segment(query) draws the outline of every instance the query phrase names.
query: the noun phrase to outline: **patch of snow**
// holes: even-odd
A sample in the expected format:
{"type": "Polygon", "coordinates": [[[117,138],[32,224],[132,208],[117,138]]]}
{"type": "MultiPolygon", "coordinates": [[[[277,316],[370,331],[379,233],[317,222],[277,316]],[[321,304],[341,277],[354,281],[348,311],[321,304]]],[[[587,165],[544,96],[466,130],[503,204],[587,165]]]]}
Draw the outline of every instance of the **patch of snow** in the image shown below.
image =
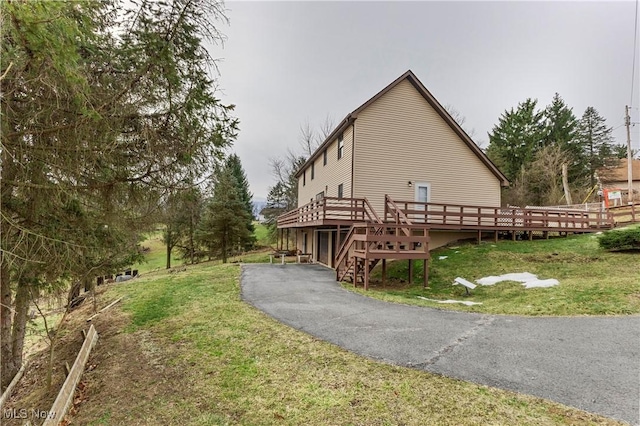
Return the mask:
{"type": "Polygon", "coordinates": [[[459,303],[467,306],[480,305],[483,303],[481,302],[466,301],[448,300],[439,300],[426,298],[421,296],[417,296],[417,298],[428,301],[444,304],[450,304],[459,303]]]}
{"type": "Polygon", "coordinates": [[[495,276],[484,277],[475,281],[479,284],[487,286],[495,284],[502,281],[514,281],[522,283],[527,288],[545,288],[559,285],[559,281],[555,279],[540,280],[536,275],[526,272],[521,273],[512,273],[495,276]]]}
{"type": "Polygon", "coordinates": [[[477,280],[476,281],[478,284],[487,286],[495,284],[502,281],[510,281],[525,282],[530,281],[537,280],[537,276],[527,272],[522,273],[513,273],[505,274],[498,276],[494,276],[484,277],[477,280]]]}
{"type": "Polygon", "coordinates": [[[439,256],[438,260],[439,258],[439,260],[443,260],[448,258],[448,256],[439,256]]]}

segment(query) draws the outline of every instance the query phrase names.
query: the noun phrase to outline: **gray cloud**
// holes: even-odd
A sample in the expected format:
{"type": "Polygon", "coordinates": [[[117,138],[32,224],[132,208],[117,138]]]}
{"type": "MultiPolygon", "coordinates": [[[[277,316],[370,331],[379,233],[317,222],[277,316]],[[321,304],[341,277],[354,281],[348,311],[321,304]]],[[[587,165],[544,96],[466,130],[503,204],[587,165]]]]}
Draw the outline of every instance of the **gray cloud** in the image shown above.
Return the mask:
{"type": "MultiPolygon", "coordinates": [[[[557,91],[580,117],[587,106],[594,106],[615,129],[614,134],[618,143],[627,141],[623,125],[624,106],[630,103],[635,1],[616,2],[245,2],[227,2],[230,25],[220,27],[229,38],[223,47],[210,47],[211,55],[220,58],[222,100],[237,105],[236,113],[241,122],[240,136],[232,149],[241,157],[255,196],[264,197],[272,183],[267,158],[284,154],[288,146],[296,149],[300,125],[307,122],[318,126],[328,114],[338,121],[408,69],[412,70],[441,103],[452,105],[466,117],[468,127],[475,129],[475,139],[488,144],[487,135],[503,111],[530,97],[537,98],[543,108],[557,91]]],[[[638,122],[638,90],[640,83],[636,77],[631,121],[638,122]]],[[[639,149],[639,125],[635,125],[632,135],[634,148],[639,149]]]]}

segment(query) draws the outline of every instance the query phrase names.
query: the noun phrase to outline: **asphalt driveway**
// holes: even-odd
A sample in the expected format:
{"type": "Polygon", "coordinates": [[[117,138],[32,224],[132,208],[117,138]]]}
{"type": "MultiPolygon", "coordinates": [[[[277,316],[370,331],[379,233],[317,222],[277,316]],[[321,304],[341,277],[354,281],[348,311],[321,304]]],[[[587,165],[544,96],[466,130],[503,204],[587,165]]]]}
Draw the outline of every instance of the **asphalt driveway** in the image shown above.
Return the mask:
{"type": "Polygon", "coordinates": [[[387,303],[349,292],[336,283],[334,271],[318,265],[285,265],[258,264],[243,266],[241,282],[243,300],[288,325],[367,357],[394,364],[412,367],[464,380],[541,397],[640,426],[640,317],[595,317],[545,318],[474,314],[387,303]]]}

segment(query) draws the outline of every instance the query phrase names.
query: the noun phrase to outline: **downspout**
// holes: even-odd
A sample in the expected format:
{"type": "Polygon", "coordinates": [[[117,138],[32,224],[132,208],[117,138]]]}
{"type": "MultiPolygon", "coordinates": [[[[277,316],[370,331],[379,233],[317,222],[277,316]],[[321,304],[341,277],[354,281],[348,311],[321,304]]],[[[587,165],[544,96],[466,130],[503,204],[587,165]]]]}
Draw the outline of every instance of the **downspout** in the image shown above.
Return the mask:
{"type": "Polygon", "coordinates": [[[351,176],[351,191],[350,198],[354,198],[354,177],[355,155],[355,149],[356,143],[355,145],[356,137],[356,132],[355,119],[352,124],[353,131],[352,132],[352,155],[351,176]]]}

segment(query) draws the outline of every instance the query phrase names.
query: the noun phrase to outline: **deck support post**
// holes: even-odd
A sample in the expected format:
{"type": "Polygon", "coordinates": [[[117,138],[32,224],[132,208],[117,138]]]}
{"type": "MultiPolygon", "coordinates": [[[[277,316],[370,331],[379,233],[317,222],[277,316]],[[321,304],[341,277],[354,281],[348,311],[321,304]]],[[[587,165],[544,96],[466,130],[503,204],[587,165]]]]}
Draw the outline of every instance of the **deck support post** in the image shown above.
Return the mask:
{"type": "Polygon", "coordinates": [[[515,228],[512,232],[512,241],[516,241],[516,231],[515,228]]]}
{"type": "Polygon", "coordinates": [[[408,259],[408,281],[410,285],[412,284],[413,280],[413,264],[412,259],[408,259]]]}
{"type": "Polygon", "coordinates": [[[549,238],[549,231],[543,231],[543,237],[548,240],[549,238]]]}
{"type": "Polygon", "coordinates": [[[533,231],[530,231],[528,232],[529,236],[529,241],[532,241],[533,239],[533,231]]]}
{"type": "Polygon", "coordinates": [[[338,223],[337,228],[336,237],[334,242],[333,259],[333,266],[337,268],[340,265],[334,264],[337,259],[338,251],[341,246],[342,243],[341,238],[341,227],[338,223]]]}
{"type": "Polygon", "coordinates": [[[367,290],[368,290],[369,284],[369,259],[365,257],[363,266],[364,270],[364,289],[367,290]]]}
{"type": "Polygon", "coordinates": [[[496,243],[497,245],[498,241],[498,231],[496,231],[498,230],[494,231],[494,243],[496,243]]]}
{"type": "Polygon", "coordinates": [[[426,289],[428,285],[429,271],[429,266],[428,259],[424,259],[423,262],[423,272],[424,276],[423,283],[423,288],[426,289]]]}
{"type": "Polygon", "coordinates": [[[357,279],[359,272],[359,262],[357,257],[354,257],[354,264],[353,281],[354,287],[357,287],[357,279]]]}
{"type": "Polygon", "coordinates": [[[482,241],[482,231],[480,230],[478,230],[477,239],[477,244],[480,245],[482,241]]]}
{"type": "Polygon", "coordinates": [[[382,283],[384,287],[386,280],[386,272],[387,274],[386,265],[386,259],[383,258],[382,261],[382,283]]]}
{"type": "Polygon", "coordinates": [[[279,250],[282,250],[282,241],[283,237],[282,237],[284,230],[285,229],[281,228],[278,233],[279,246],[279,250]]]}
{"type": "Polygon", "coordinates": [[[289,241],[290,237],[289,228],[287,228],[286,237],[286,250],[289,251],[289,241]]]}

